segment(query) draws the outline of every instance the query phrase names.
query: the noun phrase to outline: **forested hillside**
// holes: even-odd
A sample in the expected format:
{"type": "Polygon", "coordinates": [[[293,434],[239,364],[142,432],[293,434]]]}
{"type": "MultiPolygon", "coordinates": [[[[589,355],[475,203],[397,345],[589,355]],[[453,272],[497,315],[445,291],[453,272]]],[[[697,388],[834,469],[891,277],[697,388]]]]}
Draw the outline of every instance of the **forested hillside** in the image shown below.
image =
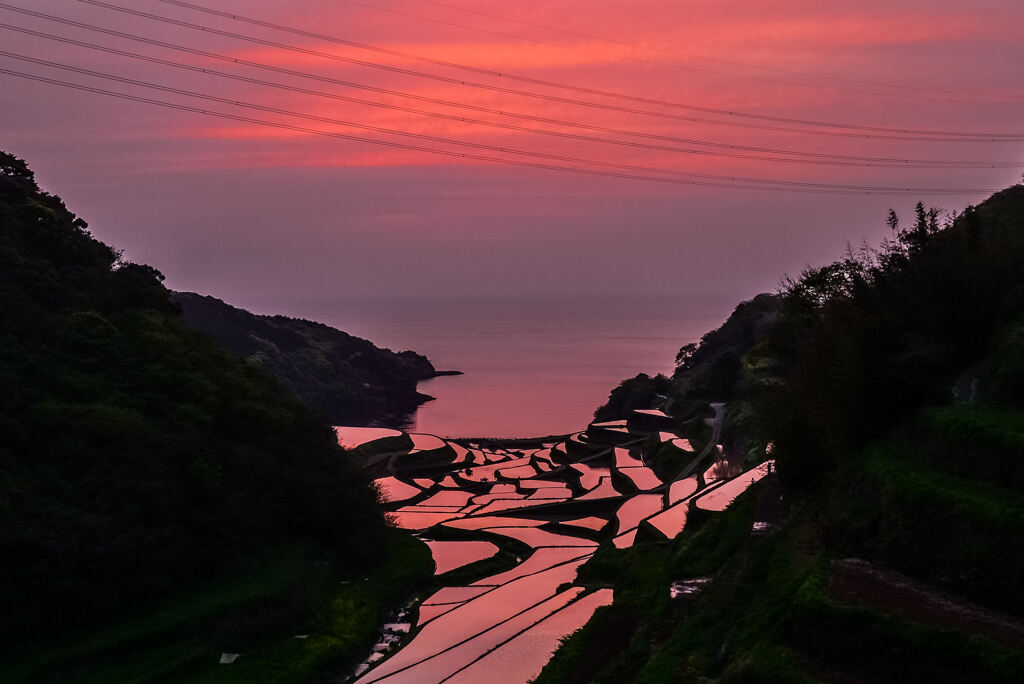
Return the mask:
{"type": "Polygon", "coordinates": [[[432,398],[416,391],[417,381],[435,377],[437,373],[428,358],[411,351],[395,352],[377,347],[370,342],[317,322],[280,316],[257,315],[229,305],[216,298],[192,293],[176,292],[170,300],[181,308],[187,324],[211,337],[252,364],[262,368],[274,376],[305,404],[320,411],[336,425],[379,425],[403,428],[418,405],[432,398]]]}
{"type": "Polygon", "coordinates": [[[650,682],[703,681],[744,682],[823,681],[858,682],[1017,682],[1024,676],[1024,550],[1024,246],[1024,186],[1015,185],[954,216],[920,206],[906,224],[891,213],[892,238],[875,250],[866,249],[788,280],[753,337],[737,333],[740,308],[731,323],[681,352],[679,371],[656,391],[671,398],[680,425],[701,425],[709,401],[725,401],[725,453],[748,464],[774,457],[778,473],[759,482],[721,515],[691,508],[684,532],[673,542],[645,542],[625,551],[602,551],[580,573],[590,585],[615,587],[617,601],[566,643],[539,681],[650,682]],[[670,599],[668,585],[690,580],[696,589],[670,599]]]}
{"type": "MultiPolygon", "coordinates": [[[[132,675],[111,676],[110,681],[149,681],[139,655],[152,647],[166,650],[152,657],[166,677],[173,668],[215,663],[218,649],[253,645],[271,636],[315,628],[326,615],[338,580],[374,565],[386,577],[392,545],[372,487],[346,460],[329,426],[315,417],[276,382],[185,325],[155,269],[123,261],[117,251],[91,237],[85,224],[56,197],[39,190],[25,162],[0,152],[0,559],[0,680],[55,681],[76,672],[72,680],[92,681],[89,669],[133,663],[132,675]],[[107,627],[131,619],[131,628],[107,627]]],[[[350,614],[348,630],[374,629],[376,586],[367,585],[362,600],[373,615],[350,614]]],[[[424,559],[407,560],[410,572],[424,559]]]]}

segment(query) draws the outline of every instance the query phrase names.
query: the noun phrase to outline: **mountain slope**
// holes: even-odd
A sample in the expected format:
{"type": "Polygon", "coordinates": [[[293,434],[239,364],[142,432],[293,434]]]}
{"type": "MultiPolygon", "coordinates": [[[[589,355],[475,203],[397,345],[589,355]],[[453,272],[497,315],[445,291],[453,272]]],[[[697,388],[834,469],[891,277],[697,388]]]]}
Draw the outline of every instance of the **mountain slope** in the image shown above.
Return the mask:
{"type": "Polygon", "coordinates": [[[402,428],[418,405],[432,397],[416,392],[416,382],[438,376],[428,358],[410,351],[394,352],[320,323],[281,316],[257,315],[229,305],[213,297],[177,291],[170,300],[181,308],[187,324],[211,337],[250,363],[264,369],[276,378],[305,404],[320,411],[335,424],[345,425],[371,424],[402,428]]]}
{"type": "MultiPolygon", "coordinates": [[[[66,209],[60,199],[40,191],[25,162],[0,152],[0,434],[0,671],[13,672],[10,659],[38,650],[41,667],[52,668],[70,653],[79,653],[64,674],[26,675],[32,681],[92,681],[90,668],[108,666],[95,650],[94,631],[130,618],[132,624],[101,643],[118,645],[112,662],[138,662],[140,635],[149,634],[152,649],[206,635],[199,653],[252,641],[319,625],[318,604],[331,600],[318,592],[367,567],[388,568],[391,545],[374,490],[338,447],[332,430],[258,369],[247,365],[183,322],[154,268],[122,262],[117,251],[91,237],[84,222],[66,209]],[[62,638],[94,645],[71,648],[62,638]]],[[[374,591],[364,588],[363,604],[377,606],[374,591]]],[[[164,654],[151,660],[167,676],[164,654]]],[[[424,561],[403,561],[412,573],[424,561]]],[[[376,607],[359,619],[373,623],[376,607]]],[[[136,671],[132,680],[148,681],[136,671]]]]}
{"type": "Polygon", "coordinates": [[[591,587],[615,587],[616,601],[564,645],[537,682],[812,682],[1017,682],[1024,678],[1024,588],[1019,581],[1024,563],[1024,373],[1024,185],[1001,191],[940,227],[936,213],[918,207],[917,219],[881,248],[805,271],[779,294],[778,319],[741,353],[727,387],[686,382],[686,368],[669,390],[685,408],[718,394],[727,401],[725,452],[750,464],[772,456],[778,473],[759,481],[722,514],[691,507],[684,532],[672,542],[641,542],[629,550],[600,552],[579,575],[591,587]],[[670,598],[673,581],[703,579],[695,593],[670,598]]]}

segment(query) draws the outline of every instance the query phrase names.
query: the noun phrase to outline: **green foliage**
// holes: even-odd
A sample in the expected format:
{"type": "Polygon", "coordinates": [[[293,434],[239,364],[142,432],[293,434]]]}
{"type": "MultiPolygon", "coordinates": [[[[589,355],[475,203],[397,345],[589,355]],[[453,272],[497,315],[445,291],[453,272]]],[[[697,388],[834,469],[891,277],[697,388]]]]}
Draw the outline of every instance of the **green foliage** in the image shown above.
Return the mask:
{"type": "MultiPolygon", "coordinates": [[[[693,404],[729,396],[726,446],[773,444],[780,483],[764,480],[720,515],[692,509],[685,532],[672,545],[643,541],[628,551],[600,550],[579,577],[598,586],[615,587],[616,601],[567,641],[537,681],[722,682],[882,681],[1019,682],[1024,677],[1024,655],[1007,638],[961,618],[967,613],[992,624],[1020,624],[1024,599],[1018,576],[1024,563],[1024,186],[1014,186],[939,226],[940,213],[918,204],[913,225],[904,230],[890,212],[894,238],[878,251],[848,255],[786,283],[771,323],[733,347],[722,340],[739,328],[740,316],[706,337],[698,347],[683,347],[673,389],[677,405],[693,413],[693,404]],[[838,594],[833,586],[838,558],[861,558],[860,562],[895,580],[884,600],[874,601],[870,587],[838,594]],[[750,535],[758,487],[782,486],[785,509],[779,526],[765,535],[750,535]],[[699,594],[672,602],[666,596],[669,581],[698,576],[712,577],[699,594]],[[953,606],[942,620],[920,609],[923,594],[931,605],[953,606]],[[731,351],[741,363],[740,378],[720,360],[731,351]]],[[[679,456],[663,449],[652,460],[679,461],[679,456]]]]}
{"type": "Polygon", "coordinates": [[[659,374],[653,377],[641,372],[633,378],[625,380],[612,390],[607,402],[596,410],[594,416],[595,421],[608,421],[626,418],[634,409],[648,409],[656,399],[657,395],[667,393],[671,387],[671,382],[663,375],[659,374]]]}
{"type": "Polygon", "coordinates": [[[319,411],[335,424],[356,425],[371,422],[404,428],[414,408],[430,397],[416,392],[417,381],[436,376],[436,371],[427,358],[410,351],[396,353],[320,323],[281,316],[260,316],[231,306],[212,297],[180,292],[172,294],[172,302],[181,307],[186,323],[210,336],[253,366],[260,368],[277,379],[306,405],[319,411]]]}
{"type": "MultiPolygon", "coordinates": [[[[787,282],[779,324],[763,347],[773,362],[752,372],[753,382],[763,389],[755,403],[765,431],[776,443],[780,472],[792,482],[813,483],[832,469],[848,464],[854,451],[924,407],[946,404],[956,376],[990,349],[988,344],[1014,307],[1012,293],[1021,283],[1020,266],[1024,261],[1024,186],[1015,186],[1001,192],[939,228],[937,211],[918,206],[914,229],[901,232],[879,252],[864,251],[818,269],[808,269],[799,279],[787,282]]],[[[1019,344],[1008,343],[1018,352],[1003,354],[995,383],[1001,396],[1012,399],[1020,367],[1019,344]]]]}
{"type": "Polygon", "coordinates": [[[332,431],[259,370],[248,366],[184,324],[154,268],[121,262],[119,252],[96,240],[59,199],[39,191],[26,165],[8,154],[0,156],[0,387],[0,589],[0,636],[6,650],[141,612],[190,586],[239,571],[282,543],[309,543],[343,573],[384,560],[382,547],[373,541],[386,529],[374,492],[337,446],[332,431]]]}
{"type": "Polygon", "coordinates": [[[329,680],[364,657],[380,626],[394,607],[430,577],[432,559],[426,546],[402,533],[389,531],[378,539],[390,561],[369,574],[340,575],[321,550],[286,544],[257,559],[252,569],[190,589],[148,610],[98,629],[87,630],[11,656],[0,662],[9,682],[64,681],[99,683],[178,681],[221,683],[236,682],[278,684],[329,680]],[[222,652],[242,653],[242,657],[230,667],[217,665],[222,652]],[[296,634],[309,635],[297,640],[296,634]]]}

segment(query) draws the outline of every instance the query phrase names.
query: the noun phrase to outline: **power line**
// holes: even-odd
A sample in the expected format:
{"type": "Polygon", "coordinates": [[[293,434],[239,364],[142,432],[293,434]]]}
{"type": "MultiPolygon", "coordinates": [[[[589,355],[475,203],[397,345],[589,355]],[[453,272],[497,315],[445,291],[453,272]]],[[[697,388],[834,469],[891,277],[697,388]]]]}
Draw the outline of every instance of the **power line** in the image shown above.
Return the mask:
{"type": "MultiPolygon", "coordinates": [[[[1001,143],[1017,141],[1012,138],[946,138],[903,136],[832,131],[805,130],[735,121],[724,121],[615,106],[534,93],[526,93],[531,97],[549,101],[573,104],[606,110],[638,114],[664,119],[765,130],[859,139],[962,143],[995,142],[1001,143]]],[[[491,91],[518,94],[524,92],[506,88],[413,71],[401,68],[274,42],[166,18],[157,18],[156,20],[206,33],[210,33],[306,55],[385,70],[460,85],[467,85],[491,91]]],[[[109,35],[203,55],[295,75],[303,75],[302,72],[264,65],[239,58],[229,58],[213,53],[178,46],[158,40],[138,37],[132,34],[27,9],[0,2],[1,9],[109,35]]],[[[592,130],[607,132],[617,132],[685,143],[715,145],[695,140],[634,133],[600,126],[586,126],[592,130]]],[[[543,122],[559,123],[555,120],[515,114],[507,111],[454,103],[450,105],[543,122]]],[[[402,94],[397,91],[358,85],[334,79],[307,76],[336,83],[383,93],[402,94]]],[[[419,100],[441,103],[446,101],[426,97],[406,94],[404,96],[419,100]]],[[[724,145],[734,150],[742,146],[724,145]]],[[[563,121],[562,125],[575,125],[563,121]]],[[[135,11],[119,8],[129,13],[135,11]]],[[[745,148],[753,152],[757,148],[745,148]]]]}
{"type": "MultiPolygon", "coordinates": [[[[831,159],[855,161],[905,163],[927,161],[880,157],[870,157],[798,151],[725,143],[642,132],[537,116],[447,100],[368,85],[228,56],[92,25],[39,12],[7,6],[0,1],[0,7],[64,25],[72,26],[149,45],[283,74],[322,82],[425,102],[507,117],[600,132],[661,141],[710,147],[717,149],[787,155],[818,159],[831,159]]],[[[12,30],[28,31],[28,29],[4,25],[12,30]]],[[[42,37],[51,35],[39,33],[42,37]]]]}
{"type": "MultiPolygon", "coordinates": [[[[622,46],[669,54],[687,59],[694,59],[716,63],[733,67],[811,78],[887,88],[897,88],[901,90],[911,90],[969,97],[1005,97],[1017,102],[1021,101],[1017,96],[971,91],[953,90],[906,85],[861,79],[854,79],[838,76],[771,67],[736,60],[705,56],[661,48],[623,40],[529,22],[511,17],[438,0],[418,0],[419,2],[495,19],[536,29],[541,29],[579,38],[584,38],[622,46]]],[[[341,0],[341,2],[375,8],[384,11],[406,14],[429,20],[440,20],[376,6],[359,0],[341,0]]],[[[882,93],[858,90],[851,90],[857,93],[879,95],[906,96],[899,93],[882,93]]],[[[744,79],[755,79],[757,78],[723,72],[707,72],[744,79]]],[[[485,29],[481,29],[459,25],[453,25],[465,29],[490,33],[485,29]]],[[[793,85],[803,87],[816,87],[805,84],[781,81],[785,85],[793,85]]],[[[663,65],[680,69],[695,69],[678,65],[663,65]]],[[[993,104],[1004,104],[1009,102],[996,100],[993,104]]],[[[562,45],[566,49],[576,49],[562,45]]],[[[510,39],[514,36],[505,35],[510,39]]]]}
{"type": "Polygon", "coordinates": [[[450,121],[487,126],[502,129],[612,145],[706,156],[712,156],[762,161],[844,166],[894,168],[1020,168],[1023,164],[1005,162],[926,160],[845,157],[846,161],[837,158],[843,155],[822,155],[838,159],[802,158],[798,159],[695,149],[634,142],[541,129],[483,120],[379,102],[249,77],[145,55],[16,26],[0,22],[0,28],[57,42],[156,64],[256,85],[397,111],[416,114],[450,121]]]}
{"type": "MultiPolygon", "coordinates": [[[[157,2],[185,8],[210,15],[323,41],[485,75],[575,92],[653,105],[739,118],[796,125],[843,129],[850,131],[926,136],[931,141],[943,136],[1008,141],[1024,140],[1024,133],[987,133],[943,131],[869,126],[781,117],[706,107],[637,96],[539,79],[432,58],[397,50],[379,47],[204,7],[180,0],[153,0],[157,2]]],[[[421,77],[528,97],[557,101],[576,105],[673,118],[673,116],[644,110],[614,107],[604,104],[567,98],[558,98],[533,92],[505,88],[359,60],[281,44],[170,18],[96,0],[77,0],[83,3],[127,14],[232,38],[255,42],[265,45],[421,77]]],[[[810,134],[840,134],[835,131],[790,130],[810,134]]],[[[700,121],[704,123],[724,124],[722,121],[700,121]]],[[[758,127],[751,124],[741,124],[747,127],[758,127]]],[[[683,120],[696,121],[691,116],[683,120]]]]}
{"type": "Polygon", "coordinates": [[[775,186],[879,192],[892,191],[893,187],[809,182],[711,174],[582,158],[556,154],[522,150],[515,148],[412,132],[311,114],[229,98],[112,74],[0,50],[0,55],[49,67],[127,84],[248,109],[294,117],[313,121],[444,144],[573,164],[583,164],[624,170],[631,172],[678,175],[720,182],[734,182],[775,186]]]}
{"type": "MultiPolygon", "coordinates": [[[[810,193],[865,194],[975,195],[995,192],[989,189],[846,186],[838,184],[815,184],[790,181],[756,181],[765,185],[746,185],[747,180],[739,177],[724,177],[720,180],[695,180],[610,171],[512,159],[426,147],[419,145],[369,138],[237,115],[79,84],[0,67],[0,73],[35,81],[147,104],[220,118],[312,134],[458,158],[517,166],[554,170],[590,175],[684,185],[810,193]]],[[[113,76],[114,79],[176,93],[293,116],[407,136],[419,139],[441,141],[445,139],[413,133],[389,131],[383,128],[349,123],[311,115],[305,115],[213,96],[193,94],[188,91],[113,76]]],[[[574,161],[568,157],[520,152],[502,147],[468,144],[473,147],[555,160],[574,161]]],[[[631,168],[624,165],[583,160],[582,163],[613,167],[631,168]]],[[[64,65],[57,68],[83,72],[89,71],[64,65]]],[[[706,174],[688,174],[667,171],[704,178],[706,174]]],[[[28,58],[32,62],[43,63],[47,61],[28,58]]],[[[650,172],[667,173],[663,169],[650,172]]],[[[641,171],[644,167],[631,167],[641,171]]]]}
{"type": "Polygon", "coordinates": [[[809,194],[902,194],[913,191],[909,189],[884,193],[874,193],[859,191],[836,191],[735,185],[659,177],[635,175],[529,162],[444,150],[350,135],[242,116],[127,94],[25,73],[0,67],[0,73],[29,80],[146,104],[218,118],[345,140],[362,142],[400,149],[424,152],[455,158],[524,167],[552,170],[596,176],[682,185],[804,193],[809,194]]]}
{"type": "MultiPolygon", "coordinates": [[[[883,92],[832,85],[828,86],[838,92],[929,101],[960,102],[995,104],[1016,104],[1024,102],[1016,96],[987,93],[974,93],[887,83],[769,67],[687,54],[645,45],[511,18],[500,15],[432,0],[418,0],[425,3],[476,15],[583,38],[636,49],[640,49],[685,58],[791,75],[886,88],[897,88],[900,92],[883,92]],[[907,90],[945,95],[940,97],[908,93],[907,90]]],[[[556,47],[564,50],[615,58],[620,60],[678,70],[719,75],[735,78],[805,88],[818,89],[818,85],[704,68],[606,52],[468,25],[387,7],[383,7],[360,0],[338,0],[345,3],[381,12],[501,37],[556,47]]]]}

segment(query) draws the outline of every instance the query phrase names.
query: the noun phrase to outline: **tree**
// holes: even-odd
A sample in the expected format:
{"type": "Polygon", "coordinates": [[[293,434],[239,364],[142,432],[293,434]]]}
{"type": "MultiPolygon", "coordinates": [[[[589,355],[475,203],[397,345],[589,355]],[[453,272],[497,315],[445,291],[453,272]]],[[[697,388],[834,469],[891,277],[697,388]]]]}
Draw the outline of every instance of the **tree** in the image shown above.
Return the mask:
{"type": "Polygon", "coordinates": [[[697,350],[698,346],[696,343],[689,343],[680,348],[675,359],[676,370],[685,370],[697,350]]]}
{"type": "Polygon", "coordinates": [[[890,208],[888,214],[886,221],[887,224],[894,234],[898,234],[899,230],[899,225],[900,221],[898,216],[894,210],[890,208]]]}

